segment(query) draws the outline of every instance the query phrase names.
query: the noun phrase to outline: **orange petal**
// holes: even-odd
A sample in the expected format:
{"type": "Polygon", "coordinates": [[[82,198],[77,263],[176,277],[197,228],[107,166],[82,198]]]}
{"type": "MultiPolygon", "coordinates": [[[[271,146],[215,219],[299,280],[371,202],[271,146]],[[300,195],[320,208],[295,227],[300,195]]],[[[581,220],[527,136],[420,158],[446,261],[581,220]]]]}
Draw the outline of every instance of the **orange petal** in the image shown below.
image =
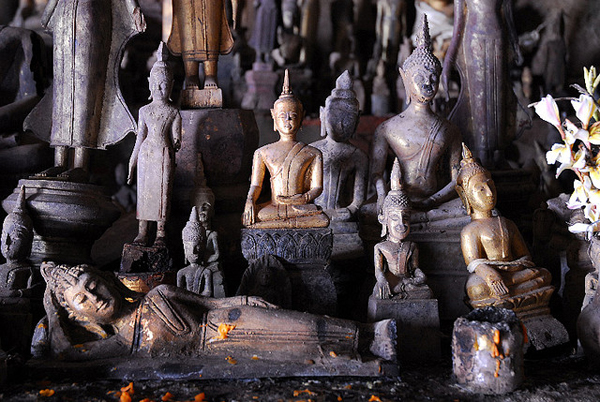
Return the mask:
{"type": "Polygon", "coordinates": [[[194,401],[196,402],[200,402],[205,401],[205,393],[199,393],[201,394],[197,394],[194,398],[194,401]]]}
{"type": "Polygon", "coordinates": [[[174,397],[174,395],[169,392],[166,392],[166,394],[162,396],[161,400],[164,402],[166,402],[172,400],[174,397]]]}
{"type": "Polygon", "coordinates": [[[40,390],[39,393],[42,397],[50,397],[54,395],[55,393],[56,392],[52,389],[42,389],[44,390],[40,390]]]}

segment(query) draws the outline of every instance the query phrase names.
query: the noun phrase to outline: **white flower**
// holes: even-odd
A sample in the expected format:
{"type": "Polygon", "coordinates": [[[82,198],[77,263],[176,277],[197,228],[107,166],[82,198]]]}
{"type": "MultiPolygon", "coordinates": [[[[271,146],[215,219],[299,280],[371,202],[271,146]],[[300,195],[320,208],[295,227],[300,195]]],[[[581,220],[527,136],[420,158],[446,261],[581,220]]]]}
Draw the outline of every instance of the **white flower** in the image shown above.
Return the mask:
{"type": "Polygon", "coordinates": [[[564,140],[566,144],[573,145],[576,140],[580,140],[585,143],[589,149],[589,133],[587,130],[579,128],[569,120],[565,119],[564,125],[565,129],[565,136],[564,140]]]}
{"type": "Polygon", "coordinates": [[[534,106],[535,112],[545,121],[553,125],[558,129],[561,130],[561,125],[558,107],[555,101],[551,95],[547,95],[538,102],[528,106],[534,106]]]}
{"type": "Polygon", "coordinates": [[[571,100],[571,103],[576,113],[577,118],[581,121],[584,129],[587,129],[588,124],[594,113],[596,108],[593,99],[588,95],[581,94],[578,100],[571,100]]]}
{"type": "Polygon", "coordinates": [[[574,180],[574,190],[572,194],[567,203],[567,207],[570,209],[577,209],[587,205],[589,191],[591,188],[591,182],[588,176],[584,176],[583,184],[580,180],[574,180]]]}

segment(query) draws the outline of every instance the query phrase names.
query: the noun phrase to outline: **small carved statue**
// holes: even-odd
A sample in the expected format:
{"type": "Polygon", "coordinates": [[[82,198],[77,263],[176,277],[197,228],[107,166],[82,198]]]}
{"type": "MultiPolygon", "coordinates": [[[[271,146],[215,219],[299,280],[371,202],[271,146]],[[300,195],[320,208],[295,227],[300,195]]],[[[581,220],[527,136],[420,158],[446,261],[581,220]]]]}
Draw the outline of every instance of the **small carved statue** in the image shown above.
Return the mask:
{"type": "Polygon", "coordinates": [[[338,77],[335,88],[325,102],[325,107],[320,107],[321,135],[327,138],[311,144],[323,153],[323,192],[315,200],[315,204],[321,207],[332,221],[348,221],[353,218],[365,199],[368,159],[367,155],[349,142],[356,130],[360,116],[359,104],[353,89],[352,78],[347,70],[338,77]]]}
{"type": "Polygon", "coordinates": [[[414,208],[420,211],[428,211],[456,197],[454,186],[460,162],[460,134],[456,127],[432,111],[430,104],[437,92],[441,66],[439,61],[433,54],[425,15],[422,25],[423,29],[418,38],[418,46],[404,62],[403,67],[399,69],[410,103],[405,111],[381,124],[374,133],[371,156],[371,178],[376,187],[378,210],[380,212],[386,193],[386,186],[383,178],[389,149],[398,158],[405,189],[414,208]]]}
{"type": "Polygon", "coordinates": [[[496,191],[494,183],[489,172],[475,161],[469,149],[463,144],[463,157],[457,182],[456,189],[472,221],[461,231],[461,246],[464,259],[470,274],[466,284],[467,294],[473,307],[493,306],[512,308],[514,304],[510,299],[529,293],[533,293],[545,287],[550,288],[551,274],[545,268],[535,268],[527,247],[516,225],[511,221],[503,217],[492,215],[496,202],[496,191]]]}
{"type": "Polygon", "coordinates": [[[258,297],[241,296],[219,299],[207,298],[170,285],[159,285],[145,294],[135,293],[124,287],[112,274],[84,265],[72,267],[43,262],[41,272],[47,283],[44,304],[47,316],[37,328],[32,349],[41,352],[42,341],[47,343],[51,357],[60,357],[67,361],[81,361],[122,356],[142,358],[161,357],[215,357],[224,359],[228,356],[251,361],[252,356],[268,355],[270,360],[277,362],[304,362],[309,359],[316,361],[328,356],[342,356],[353,360],[375,355],[387,359],[395,359],[395,326],[393,320],[380,321],[372,324],[358,324],[351,321],[280,309],[258,297]]]}
{"type": "MultiPolygon", "coordinates": [[[[204,89],[217,89],[217,67],[219,54],[228,54],[233,48],[234,42],[227,20],[225,5],[226,0],[173,0],[173,22],[171,34],[167,44],[170,51],[175,55],[181,55],[184,63],[185,75],[184,89],[195,90],[200,88],[199,72],[200,62],[203,63],[205,77],[204,84],[204,89]]],[[[234,18],[237,15],[238,0],[231,0],[234,18]]],[[[234,19],[234,30],[236,23],[234,19]]]]}
{"type": "Polygon", "coordinates": [[[210,222],[211,222],[212,206],[209,202],[204,202],[201,206],[198,212],[198,220],[203,227],[206,233],[205,252],[204,262],[209,269],[216,270],[220,270],[219,266],[220,252],[218,241],[218,234],[216,230],[212,230],[210,222]]]}
{"type": "Polygon", "coordinates": [[[33,224],[27,213],[27,209],[25,201],[25,187],[23,186],[21,190],[14,210],[5,218],[2,229],[1,242],[1,249],[2,255],[7,259],[6,263],[0,265],[0,298],[21,297],[28,297],[35,296],[37,291],[39,298],[43,289],[43,285],[39,274],[28,260],[32,245],[33,237],[33,224]]]}
{"type": "Polygon", "coordinates": [[[270,62],[270,55],[275,46],[276,33],[278,21],[278,8],[275,0],[254,0],[255,14],[255,23],[249,45],[253,47],[256,51],[256,61],[266,63],[270,62]]]}
{"type": "Polygon", "coordinates": [[[173,74],[166,61],[167,53],[164,45],[161,41],[158,52],[158,58],[150,73],[149,81],[152,102],[139,110],[139,122],[136,142],[129,163],[128,185],[133,182],[133,170],[137,167],[137,189],[138,193],[137,216],[139,223],[139,232],[133,243],[146,245],[148,241],[148,221],[157,221],[156,246],[165,246],[165,225],[169,212],[175,166],[175,152],[179,150],[181,143],[181,119],[178,109],[169,103],[169,98],[173,83],[173,74]]]}
{"type": "Polygon", "coordinates": [[[400,175],[400,166],[396,158],[392,172],[392,188],[385,198],[382,213],[377,217],[382,226],[382,236],[386,236],[386,240],[376,244],[374,250],[374,265],[377,282],[373,290],[373,296],[380,299],[428,299],[432,297],[432,293],[426,282],[426,276],[418,266],[418,246],[414,242],[406,240],[410,230],[410,214],[411,210],[409,197],[403,190],[400,175]]]}
{"type": "Polygon", "coordinates": [[[277,142],[266,145],[255,151],[253,158],[251,182],[242,219],[244,226],[255,228],[305,228],[328,227],[329,220],[319,207],[311,203],[322,193],[323,179],[323,163],[321,151],[296,140],[296,135],[301,126],[305,113],[301,101],[292,93],[289,83],[288,71],[286,70],[284,80],[283,91],[271,110],[275,130],[279,132],[280,138],[277,142]],[[257,204],[267,169],[270,174],[271,200],[261,205],[257,204]]]}
{"type": "Polygon", "coordinates": [[[406,4],[405,0],[377,0],[377,10],[376,29],[377,41],[382,51],[381,57],[384,62],[389,63],[395,62],[397,55],[397,51],[401,41],[401,37],[406,36],[406,4]]]}
{"type": "Polygon", "coordinates": [[[206,232],[204,227],[198,220],[198,214],[195,205],[192,210],[188,221],[182,232],[182,236],[185,258],[190,265],[181,269],[177,273],[177,286],[198,294],[208,297],[212,297],[212,272],[204,265],[204,259],[206,240],[206,232]]]}
{"type": "Polygon", "coordinates": [[[299,33],[299,27],[298,25],[300,13],[296,0],[284,0],[282,3],[282,21],[283,25],[277,28],[277,40],[280,46],[273,50],[271,54],[275,62],[281,67],[299,65],[305,64],[306,56],[306,51],[304,43],[304,39],[299,33]]]}
{"type": "Polygon", "coordinates": [[[73,0],[49,0],[42,17],[42,25],[53,32],[53,93],[39,103],[26,120],[25,127],[43,139],[49,139],[55,150],[55,167],[40,173],[40,177],[56,176],[77,181],[85,181],[90,149],[98,148],[102,149],[121,140],[127,134],[135,130],[135,123],[120,92],[118,80],[118,71],[126,42],[134,35],[145,30],[145,21],[136,0],[115,0],[95,1],[73,0]],[[67,171],[69,158],[69,148],[75,148],[74,169],[67,171]]]}

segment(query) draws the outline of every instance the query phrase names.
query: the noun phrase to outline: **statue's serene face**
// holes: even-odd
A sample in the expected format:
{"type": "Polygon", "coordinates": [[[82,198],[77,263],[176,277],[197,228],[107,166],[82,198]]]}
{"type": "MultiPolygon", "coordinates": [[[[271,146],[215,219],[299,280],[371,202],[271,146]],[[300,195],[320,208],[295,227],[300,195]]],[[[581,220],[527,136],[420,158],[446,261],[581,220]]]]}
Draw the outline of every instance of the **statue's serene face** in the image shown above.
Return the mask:
{"type": "Polygon", "coordinates": [[[185,258],[186,258],[190,264],[197,264],[200,260],[200,256],[202,251],[202,247],[198,241],[183,241],[184,251],[185,258]]]}
{"type": "Polygon", "coordinates": [[[409,227],[410,217],[410,212],[408,211],[397,209],[392,209],[385,213],[385,223],[388,229],[388,237],[392,240],[397,240],[399,241],[405,239],[408,235],[410,231],[410,225],[409,227]]]}
{"type": "Polygon", "coordinates": [[[492,210],[496,203],[496,190],[494,182],[489,175],[484,172],[480,172],[470,178],[466,192],[470,205],[473,210],[486,212],[492,210]]]}
{"type": "Polygon", "coordinates": [[[150,84],[150,90],[152,99],[159,100],[167,100],[170,94],[171,86],[165,79],[159,79],[151,77],[149,82],[150,84]]]}
{"type": "Polygon", "coordinates": [[[335,101],[330,103],[323,114],[324,114],[322,124],[325,124],[325,127],[328,134],[334,141],[341,142],[347,142],[352,136],[354,134],[359,116],[358,110],[351,105],[345,102],[339,102],[335,101]]]}
{"type": "Polygon", "coordinates": [[[1,240],[2,245],[1,250],[2,254],[7,260],[16,261],[27,257],[27,243],[26,236],[18,230],[16,230],[14,226],[2,231],[1,240]]]}
{"type": "Polygon", "coordinates": [[[303,112],[300,106],[296,102],[290,101],[285,101],[283,102],[277,102],[272,110],[272,116],[274,120],[275,126],[279,133],[285,136],[294,136],[301,126],[303,117],[303,112]]]}
{"type": "Polygon", "coordinates": [[[412,95],[412,99],[416,100],[421,103],[428,103],[434,99],[438,89],[439,78],[437,73],[434,69],[422,68],[414,68],[413,71],[408,72],[408,83],[405,84],[412,95]]]}
{"type": "Polygon", "coordinates": [[[112,322],[121,308],[121,296],[113,285],[108,283],[105,279],[97,275],[92,275],[88,273],[83,273],[77,279],[75,285],[69,287],[64,290],[64,298],[68,305],[75,313],[92,321],[102,324],[107,324],[112,322]]]}

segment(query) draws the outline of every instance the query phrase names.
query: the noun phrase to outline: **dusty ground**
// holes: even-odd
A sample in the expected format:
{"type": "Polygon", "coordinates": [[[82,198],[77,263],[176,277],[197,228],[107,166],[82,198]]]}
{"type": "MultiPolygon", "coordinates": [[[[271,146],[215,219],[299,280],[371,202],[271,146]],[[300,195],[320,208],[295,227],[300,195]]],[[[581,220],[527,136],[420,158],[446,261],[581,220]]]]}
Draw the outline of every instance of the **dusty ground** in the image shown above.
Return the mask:
{"type": "MultiPolygon", "coordinates": [[[[526,361],[526,380],[521,389],[503,396],[486,396],[474,394],[456,385],[452,378],[450,358],[445,358],[441,365],[402,369],[400,378],[371,379],[343,378],[313,378],[232,380],[190,381],[140,381],[135,383],[133,401],[147,400],[160,401],[168,391],[175,397],[171,401],[193,401],[196,395],[204,392],[207,401],[369,401],[532,401],[536,402],[559,401],[600,401],[600,371],[590,370],[586,361],[580,356],[563,356],[559,357],[526,361]]],[[[42,382],[26,382],[8,385],[0,396],[1,401],[119,401],[116,391],[128,384],[124,381],[102,381],[74,383],[66,379],[58,383],[42,382]],[[55,390],[54,396],[42,397],[38,392],[43,389],[55,390]]]]}

